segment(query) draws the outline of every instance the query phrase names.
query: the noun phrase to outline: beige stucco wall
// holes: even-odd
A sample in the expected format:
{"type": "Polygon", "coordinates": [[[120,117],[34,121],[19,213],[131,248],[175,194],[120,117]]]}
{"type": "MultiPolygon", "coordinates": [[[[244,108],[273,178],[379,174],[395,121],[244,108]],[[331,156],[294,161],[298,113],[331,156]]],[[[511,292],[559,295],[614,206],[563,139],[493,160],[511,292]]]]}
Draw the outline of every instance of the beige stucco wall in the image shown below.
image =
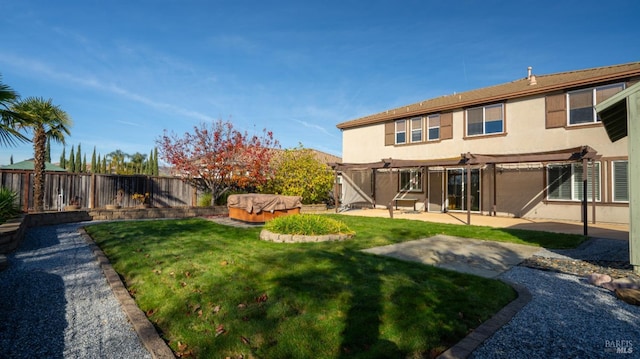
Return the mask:
{"type": "MultiPolygon", "coordinates": [[[[604,204],[597,204],[596,217],[598,222],[629,223],[628,205],[620,204],[606,204],[610,197],[608,158],[627,158],[628,144],[627,138],[611,143],[603,126],[597,125],[579,126],[549,129],[545,129],[545,100],[544,96],[509,101],[505,106],[505,123],[506,135],[500,136],[477,137],[464,139],[464,110],[453,112],[453,139],[436,142],[393,146],[384,146],[384,123],[343,130],[343,162],[348,163],[360,163],[377,162],[384,158],[415,160],[437,159],[457,157],[466,152],[482,154],[510,154],[558,150],[586,145],[595,149],[602,156],[601,188],[604,204]]],[[[502,215],[542,219],[581,220],[580,202],[558,202],[544,201],[545,170],[539,169],[516,172],[506,172],[497,176],[497,214],[502,215]]],[[[491,166],[487,166],[482,177],[482,212],[487,214],[491,211],[493,202],[492,187],[493,183],[491,166]]],[[[592,211],[589,206],[588,215],[590,220],[592,211]]]]}
{"type": "Polygon", "coordinates": [[[384,146],[384,124],[379,124],[343,130],[343,161],[347,163],[358,163],[377,162],[383,158],[408,159],[431,159],[455,157],[467,152],[486,154],[499,154],[537,152],[563,149],[585,145],[589,145],[604,157],[627,156],[627,138],[611,144],[603,126],[575,126],[570,129],[561,128],[545,129],[545,97],[536,97],[512,101],[505,104],[505,120],[506,136],[477,137],[464,139],[464,110],[456,111],[453,115],[453,139],[438,142],[391,146],[384,146]]]}

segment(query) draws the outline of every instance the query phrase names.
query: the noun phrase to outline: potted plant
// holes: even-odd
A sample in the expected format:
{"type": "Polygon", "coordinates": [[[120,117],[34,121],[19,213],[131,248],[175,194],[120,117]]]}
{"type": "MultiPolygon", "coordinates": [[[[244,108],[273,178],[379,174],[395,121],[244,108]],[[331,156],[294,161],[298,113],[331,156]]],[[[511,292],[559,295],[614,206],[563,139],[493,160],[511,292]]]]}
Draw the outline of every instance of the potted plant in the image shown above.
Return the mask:
{"type": "Polygon", "coordinates": [[[106,209],[111,210],[113,210],[121,208],[122,198],[123,200],[124,194],[124,190],[118,188],[116,197],[114,199],[112,204],[108,204],[106,205],[106,209]]]}
{"type": "Polygon", "coordinates": [[[76,196],[74,196],[64,208],[68,211],[71,210],[79,210],[80,208],[80,197],[76,196]]]}
{"type": "Polygon", "coordinates": [[[137,207],[144,208],[148,208],[149,206],[149,194],[147,191],[145,194],[135,193],[131,196],[131,199],[135,201],[137,203],[137,207]]]}

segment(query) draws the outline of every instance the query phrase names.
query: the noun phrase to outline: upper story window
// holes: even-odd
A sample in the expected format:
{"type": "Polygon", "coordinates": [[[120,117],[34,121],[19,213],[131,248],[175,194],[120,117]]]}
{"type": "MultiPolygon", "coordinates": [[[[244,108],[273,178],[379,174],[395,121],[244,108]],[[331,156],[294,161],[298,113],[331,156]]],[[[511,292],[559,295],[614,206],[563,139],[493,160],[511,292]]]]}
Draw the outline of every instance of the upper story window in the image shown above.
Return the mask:
{"type": "Polygon", "coordinates": [[[400,171],[400,191],[404,192],[408,191],[409,192],[422,192],[422,171],[419,169],[404,169],[400,171]]]}
{"type": "MultiPolygon", "coordinates": [[[[548,190],[547,197],[550,200],[556,200],[579,201],[583,200],[583,167],[581,163],[574,163],[570,164],[559,164],[549,165],[547,169],[548,190]]],[[[587,168],[587,199],[592,201],[592,174],[595,169],[595,199],[600,202],[600,163],[596,161],[593,165],[589,164],[587,168]]]]}
{"type": "Polygon", "coordinates": [[[402,144],[406,143],[406,121],[404,120],[399,120],[395,122],[395,143],[398,144],[402,144]]]}
{"type": "Polygon", "coordinates": [[[431,115],[427,117],[427,121],[428,139],[429,141],[436,140],[440,139],[440,116],[441,115],[437,114],[435,115],[431,115]]]}
{"type": "Polygon", "coordinates": [[[411,142],[421,142],[422,140],[422,133],[423,131],[422,126],[423,126],[421,117],[416,117],[418,118],[413,118],[410,120],[411,126],[411,142]]]}
{"type": "Polygon", "coordinates": [[[609,85],[575,91],[567,93],[568,113],[568,125],[574,125],[594,123],[599,121],[595,111],[595,105],[609,98],[624,89],[624,83],[619,83],[617,84],[609,85]]]}
{"type": "Polygon", "coordinates": [[[503,104],[496,104],[487,106],[472,108],[466,110],[466,119],[467,121],[466,136],[474,136],[491,134],[504,132],[504,127],[503,104]]]}

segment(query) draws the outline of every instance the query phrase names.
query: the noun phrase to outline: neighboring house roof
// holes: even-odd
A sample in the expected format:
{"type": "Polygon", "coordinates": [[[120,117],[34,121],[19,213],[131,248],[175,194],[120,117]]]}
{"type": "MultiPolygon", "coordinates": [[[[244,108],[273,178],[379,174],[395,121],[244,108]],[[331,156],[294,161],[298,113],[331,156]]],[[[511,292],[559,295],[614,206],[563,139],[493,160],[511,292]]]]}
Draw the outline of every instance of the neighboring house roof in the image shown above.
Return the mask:
{"type": "MultiPolygon", "coordinates": [[[[324,152],[314,149],[309,148],[305,148],[303,149],[311,151],[314,156],[316,160],[322,163],[327,164],[337,163],[341,162],[341,157],[337,156],[324,152]]],[[[283,152],[287,149],[273,149],[274,153],[276,154],[282,152],[283,152]]],[[[291,150],[296,150],[296,148],[291,148],[293,149],[288,149],[291,150]]]]}
{"type": "MultiPolygon", "coordinates": [[[[34,161],[31,159],[0,167],[0,169],[15,170],[34,171],[34,161]]],[[[67,170],[63,168],[45,161],[45,171],[60,172],[67,172],[67,170]]]]}
{"type": "Polygon", "coordinates": [[[453,110],[471,106],[564,90],[596,83],[621,80],[640,75],[640,62],[624,64],[545,75],[533,75],[512,82],[430,99],[409,105],[349,121],[344,122],[337,125],[338,129],[345,129],[419,115],[453,110]]]}
{"type": "Polygon", "coordinates": [[[341,162],[341,157],[313,149],[311,150],[318,161],[323,163],[328,164],[339,162],[341,162]]]}

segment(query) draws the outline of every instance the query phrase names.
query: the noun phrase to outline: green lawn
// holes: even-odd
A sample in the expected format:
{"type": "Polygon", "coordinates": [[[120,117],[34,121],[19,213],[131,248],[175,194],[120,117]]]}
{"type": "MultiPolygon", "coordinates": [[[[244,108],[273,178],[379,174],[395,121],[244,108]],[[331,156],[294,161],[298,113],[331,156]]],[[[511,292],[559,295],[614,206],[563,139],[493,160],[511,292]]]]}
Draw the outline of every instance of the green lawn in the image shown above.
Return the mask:
{"type": "Polygon", "coordinates": [[[130,292],[177,355],[204,358],[350,358],[428,357],[436,355],[455,343],[514,298],[516,293],[502,282],[448,271],[428,266],[362,253],[360,249],[444,233],[459,236],[502,240],[540,245],[556,242],[562,247],[578,245],[583,237],[451,225],[445,225],[414,221],[332,215],[357,232],[353,239],[343,242],[296,244],[284,244],[259,241],[259,229],[237,229],[199,219],[104,223],[88,226],[87,230],[110,259],[116,271],[123,277],[130,292]]]}

